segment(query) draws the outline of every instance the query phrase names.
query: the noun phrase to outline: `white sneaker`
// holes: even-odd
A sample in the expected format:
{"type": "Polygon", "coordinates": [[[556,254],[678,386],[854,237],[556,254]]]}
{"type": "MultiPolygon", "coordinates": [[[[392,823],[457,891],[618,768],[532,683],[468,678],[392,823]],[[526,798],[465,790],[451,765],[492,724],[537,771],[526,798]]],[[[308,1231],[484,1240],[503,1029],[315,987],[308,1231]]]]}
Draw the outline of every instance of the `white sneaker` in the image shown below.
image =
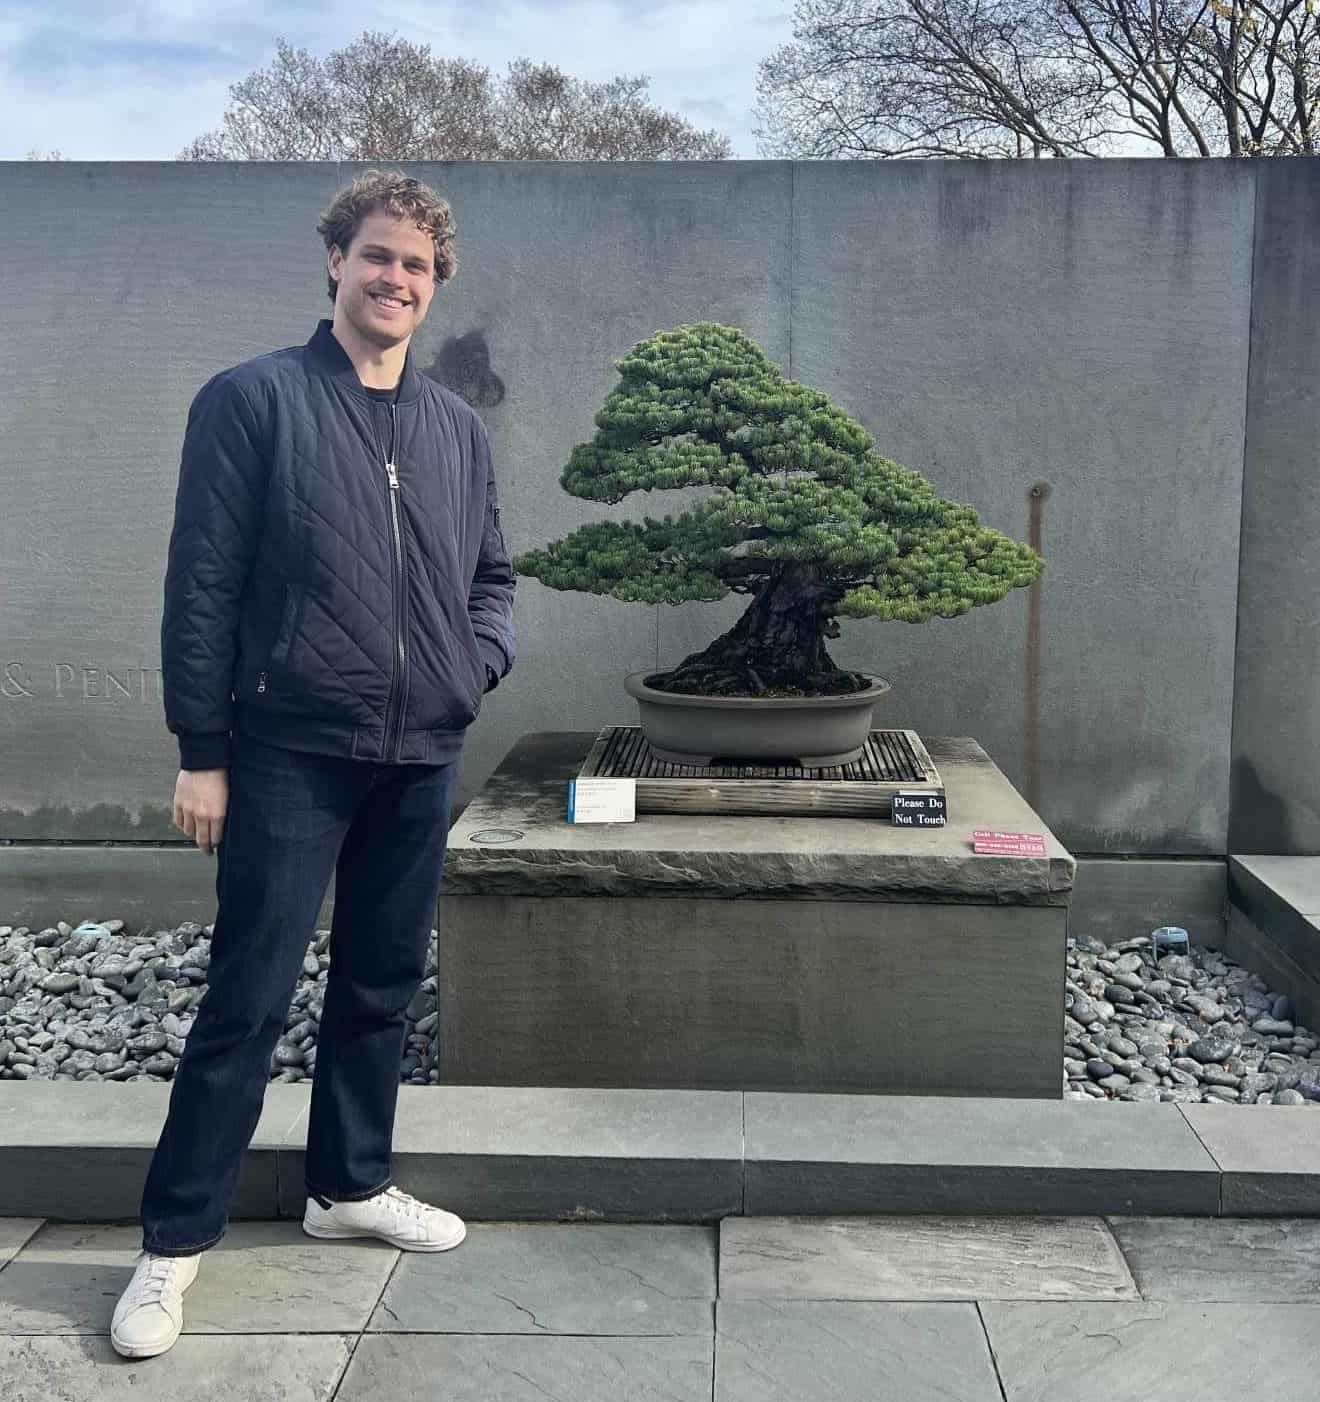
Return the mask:
{"type": "Polygon", "coordinates": [[[392,1185],[369,1199],[333,1202],[327,1208],[312,1196],[307,1197],[303,1228],[305,1234],[322,1239],[338,1239],[365,1236],[376,1236],[404,1250],[439,1251],[455,1248],[466,1236],[465,1223],[454,1214],[422,1202],[392,1185]]]}
{"type": "Polygon", "coordinates": [[[177,1340],[183,1324],[183,1293],[197,1276],[201,1253],[183,1256],[158,1255],[142,1250],[139,1255],[133,1277],[120,1298],[113,1313],[110,1335],[113,1346],[121,1355],[132,1358],[150,1357],[168,1351],[177,1340]]]}

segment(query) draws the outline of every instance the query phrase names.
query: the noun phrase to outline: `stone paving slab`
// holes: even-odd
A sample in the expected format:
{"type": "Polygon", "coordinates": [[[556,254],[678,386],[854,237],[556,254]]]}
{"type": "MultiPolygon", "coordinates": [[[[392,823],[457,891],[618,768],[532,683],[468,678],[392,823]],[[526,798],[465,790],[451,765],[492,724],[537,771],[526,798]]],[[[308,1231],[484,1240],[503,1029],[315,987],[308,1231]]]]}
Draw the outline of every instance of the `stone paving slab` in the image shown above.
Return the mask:
{"type": "Polygon", "coordinates": [[[330,1402],[350,1354],[353,1339],[337,1335],[245,1336],[185,1335],[166,1354],[143,1360],[127,1360],[115,1352],[107,1336],[0,1337],[0,1395],[8,1402],[183,1402],[330,1402]]]}
{"type": "MultiPolygon", "coordinates": [[[[711,1221],[740,1208],[742,1193],[742,1100],[740,1092],[588,1088],[448,1086],[400,1086],[394,1133],[393,1174],[407,1191],[471,1220],[592,1220],[711,1221]]],[[[301,1215],[305,1206],[303,1151],[287,1148],[280,1154],[280,1204],[284,1216],[301,1215]]]]}
{"type": "Polygon", "coordinates": [[[897,1303],[816,1301],[722,1300],[717,1304],[714,1402],[878,1402],[1002,1402],[993,1363],[975,1305],[952,1303],[897,1303]]]}
{"type": "Polygon", "coordinates": [[[1111,1218],[1109,1224],[1144,1300],[1211,1303],[1240,1301],[1320,1304],[1320,1221],[1313,1219],[1210,1218],[1111,1218]]]}
{"type": "Polygon", "coordinates": [[[719,1281],[721,1299],[781,1298],[857,1300],[1136,1300],[1141,1296],[1107,1223],[1097,1218],[905,1216],[811,1218],[726,1218],[720,1225],[719,1281]]]}
{"type": "Polygon", "coordinates": [[[44,1219],[37,1217],[0,1217],[0,1271],[44,1223],[44,1219]]]}
{"type": "Polygon", "coordinates": [[[476,1224],[470,1225],[464,1242],[453,1251],[431,1255],[405,1252],[368,1327],[373,1330],[487,1334],[710,1335],[716,1286],[716,1232],[709,1227],[641,1224],[476,1224]]]}
{"type": "MultiPolygon", "coordinates": [[[[1156,1104],[889,1096],[745,1093],[745,1213],[749,1215],[914,1212],[1021,1213],[1052,1216],[1115,1213],[1215,1215],[1219,1210],[1219,1173],[1214,1159],[1173,1105],[1156,1104]]],[[[1217,1107],[1249,1117],[1244,1107],[1217,1107]]],[[[1259,1118],[1249,1123],[1259,1134],[1259,1118]]]]}
{"type": "Polygon", "coordinates": [[[1320,1306],[1252,1303],[1216,1304],[1187,1303],[1087,1304],[988,1302],[980,1307],[1008,1402],[1205,1402],[1211,1398],[1314,1398],[1320,1370],[1320,1306]]]}
{"type": "MultiPolygon", "coordinates": [[[[0,1211],[10,1215],[30,1215],[73,1221],[111,1221],[137,1217],[151,1157],[167,1114],[172,1082],[0,1081],[0,1211]]],[[[291,1134],[306,1134],[302,1123],[310,1098],[310,1086],[274,1082],[267,1087],[261,1116],[242,1163],[231,1210],[234,1216],[273,1217],[277,1213],[277,1152],[291,1134]]]]}
{"type": "Polygon", "coordinates": [[[1177,1109],[1221,1170],[1219,1215],[1228,1216],[1320,1216],[1320,1112],[1310,1105],[1254,1107],[1202,1104],[1178,1104],[1177,1109]]]}
{"type": "MultiPolygon", "coordinates": [[[[185,1328],[188,1333],[356,1332],[364,1329],[401,1252],[380,1240],[319,1241],[305,1236],[297,1224],[286,1222],[231,1222],[225,1238],[203,1254],[197,1278],[185,1294],[185,1328]]],[[[107,1334],[116,1301],[130,1280],[142,1237],[138,1226],[66,1225],[43,1226],[0,1274],[0,1334],[107,1334]]]]}
{"type": "Polygon", "coordinates": [[[544,1402],[548,1397],[574,1402],[711,1402],[712,1337],[625,1338],[375,1334],[361,1338],[335,1402],[428,1402],[439,1397],[445,1402],[544,1402]]]}

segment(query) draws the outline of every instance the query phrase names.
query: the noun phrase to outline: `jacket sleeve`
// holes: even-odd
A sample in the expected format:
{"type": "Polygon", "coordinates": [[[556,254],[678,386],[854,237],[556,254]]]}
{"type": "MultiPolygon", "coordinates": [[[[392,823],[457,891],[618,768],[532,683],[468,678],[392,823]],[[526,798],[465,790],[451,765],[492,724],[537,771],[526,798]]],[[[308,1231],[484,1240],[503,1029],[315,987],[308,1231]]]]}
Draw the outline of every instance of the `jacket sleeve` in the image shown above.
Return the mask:
{"type": "Polygon", "coordinates": [[[474,415],[474,450],[479,468],[485,466],[486,498],[482,540],[476,568],[468,593],[468,611],[479,652],[487,667],[487,691],[492,690],[511,669],[516,655],[513,621],[514,573],[500,526],[497,490],[486,431],[479,418],[474,415]]]}
{"type": "Polygon", "coordinates": [[[269,467],[258,419],[245,393],[226,371],[204,384],[190,407],[184,439],[165,579],[161,635],[163,695],[167,729],[178,738],[181,768],[189,771],[229,766],[233,676],[237,652],[240,599],[256,552],[269,467]]]}

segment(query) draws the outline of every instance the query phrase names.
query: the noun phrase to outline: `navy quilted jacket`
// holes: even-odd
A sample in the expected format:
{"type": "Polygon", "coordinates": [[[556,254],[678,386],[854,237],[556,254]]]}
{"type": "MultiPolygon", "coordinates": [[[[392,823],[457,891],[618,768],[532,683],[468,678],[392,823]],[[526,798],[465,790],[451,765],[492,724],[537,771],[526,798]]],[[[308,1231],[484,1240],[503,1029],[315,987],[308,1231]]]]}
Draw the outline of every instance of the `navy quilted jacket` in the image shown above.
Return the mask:
{"type": "Polygon", "coordinates": [[[161,646],[166,723],[178,741],[184,770],[228,766],[231,730],[294,749],[386,762],[445,763],[456,757],[485,692],[510,670],[515,652],[512,618],[514,576],[502,535],[488,440],[482,422],[465,400],[416,371],[410,346],[396,405],[367,395],[349,358],[323,319],[307,344],[257,357],[216,375],[198,392],[188,415],[165,578],[161,646]]]}

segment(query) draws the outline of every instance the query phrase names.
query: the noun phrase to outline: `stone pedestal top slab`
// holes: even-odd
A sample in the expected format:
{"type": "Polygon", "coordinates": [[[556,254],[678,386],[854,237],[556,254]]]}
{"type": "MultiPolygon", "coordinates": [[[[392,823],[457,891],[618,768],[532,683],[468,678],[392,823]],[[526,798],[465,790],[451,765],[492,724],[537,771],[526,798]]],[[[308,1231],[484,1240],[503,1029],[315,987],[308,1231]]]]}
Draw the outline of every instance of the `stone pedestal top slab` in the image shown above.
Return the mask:
{"type": "Polygon", "coordinates": [[[640,814],[634,823],[573,825],[566,821],[567,781],[577,774],[595,738],[595,731],[527,734],[514,746],[451,830],[444,888],[447,893],[483,895],[632,895],[805,898],[1067,906],[1077,863],[973,739],[921,736],[945,784],[949,820],[944,828],[896,828],[886,819],[850,817],[640,814]],[[979,828],[1042,834],[1047,848],[1044,858],[977,856],[972,851],[972,833],[979,828]]]}

